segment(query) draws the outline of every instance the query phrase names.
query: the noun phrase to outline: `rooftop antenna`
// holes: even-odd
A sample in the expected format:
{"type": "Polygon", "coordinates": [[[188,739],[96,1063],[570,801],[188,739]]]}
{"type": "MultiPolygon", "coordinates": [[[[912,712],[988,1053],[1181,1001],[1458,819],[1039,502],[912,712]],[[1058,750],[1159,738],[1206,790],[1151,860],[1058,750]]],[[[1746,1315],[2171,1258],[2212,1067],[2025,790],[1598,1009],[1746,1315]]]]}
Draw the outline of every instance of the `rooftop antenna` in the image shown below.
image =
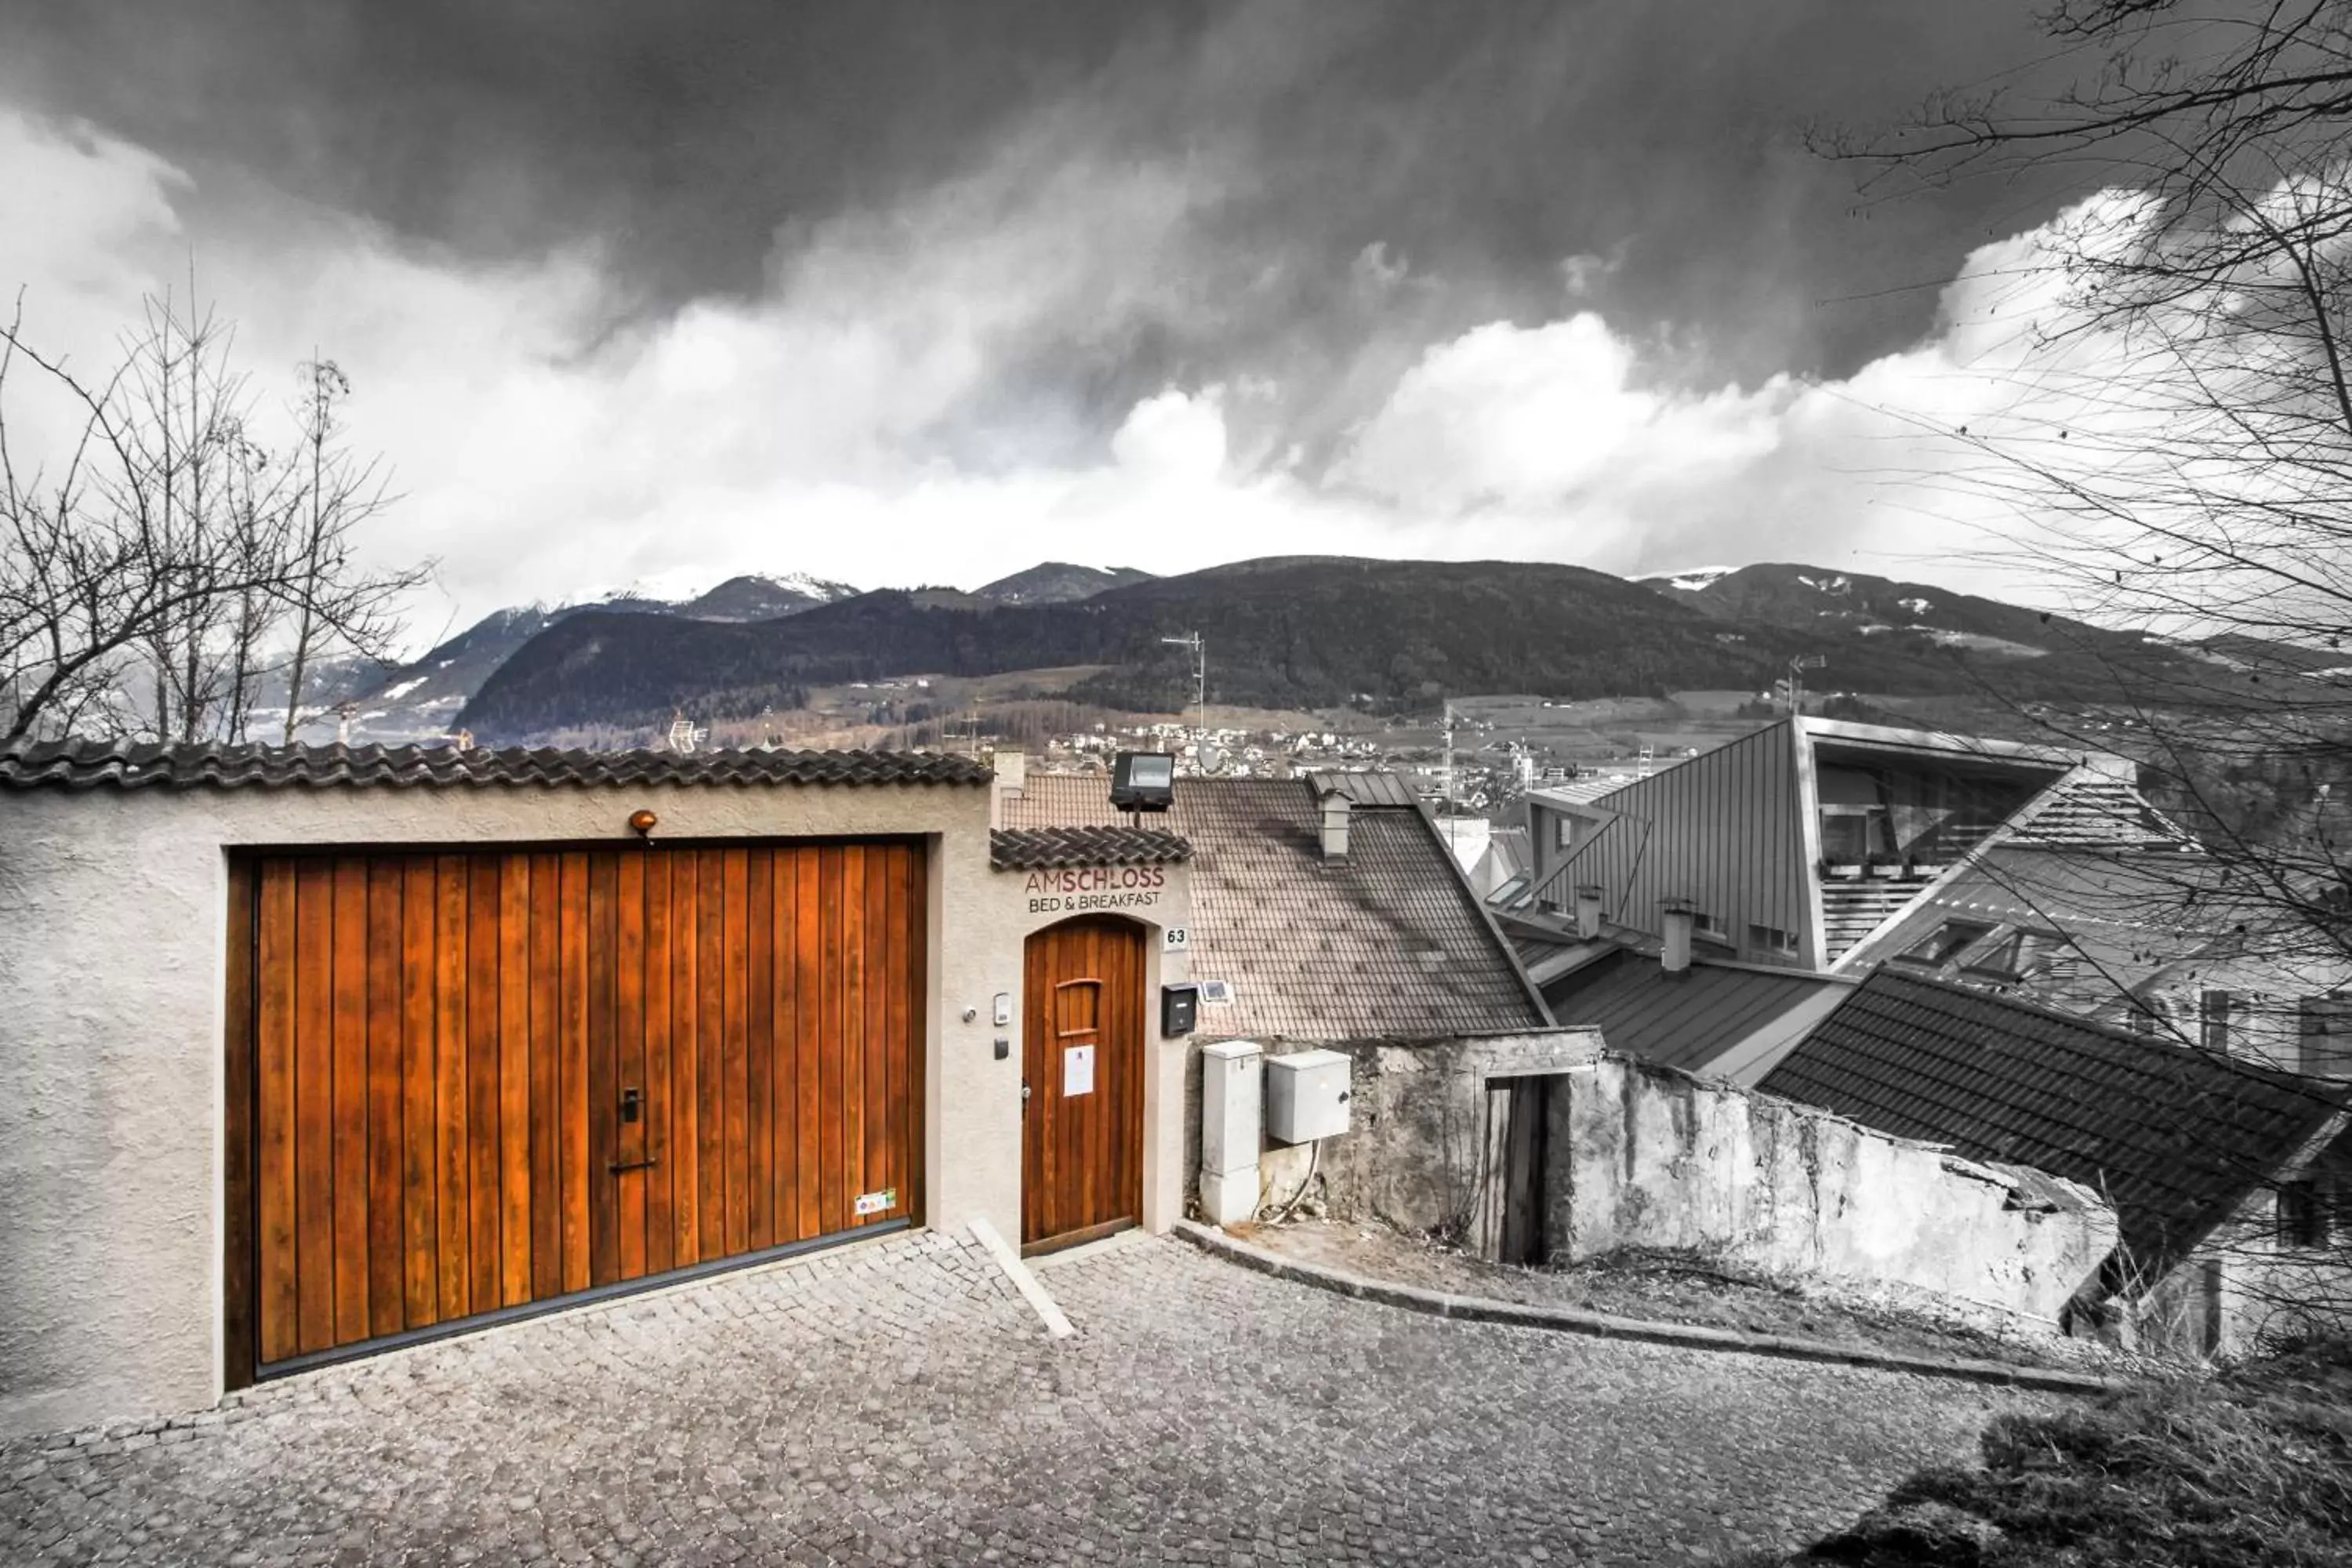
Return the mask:
{"type": "Polygon", "coordinates": [[[1455,784],[1454,739],[1454,714],[1450,699],[1444,702],[1444,786],[1446,813],[1450,816],[1457,808],[1455,784]]]}
{"type": "Polygon", "coordinates": [[[1789,662],[1790,675],[1786,682],[1790,715],[1801,715],[1804,691],[1803,670],[1826,668],[1826,656],[1817,653],[1793,656],[1789,662]]]}
{"type": "Polygon", "coordinates": [[[1192,653],[1195,687],[1194,705],[1197,724],[1194,754],[1196,766],[1205,773],[1207,737],[1205,698],[1205,644],[1196,629],[1180,637],[1163,637],[1159,640],[1164,645],[1184,647],[1192,653]]]}

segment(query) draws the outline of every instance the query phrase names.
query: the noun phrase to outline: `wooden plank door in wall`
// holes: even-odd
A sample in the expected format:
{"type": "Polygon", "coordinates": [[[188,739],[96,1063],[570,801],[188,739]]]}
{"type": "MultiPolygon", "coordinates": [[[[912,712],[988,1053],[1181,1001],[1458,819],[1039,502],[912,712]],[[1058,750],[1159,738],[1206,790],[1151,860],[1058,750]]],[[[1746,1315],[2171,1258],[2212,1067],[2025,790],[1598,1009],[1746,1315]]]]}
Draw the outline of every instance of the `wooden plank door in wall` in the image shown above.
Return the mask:
{"type": "Polygon", "coordinates": [[[238,1139],[229,1200],[249,1205],[244,1258],[229,1258],[231,1335],[249,1332],[258,1371],[919,1215],[925,914],[922,850],[893,842],[260,856],[237,867],[232,945],[231,1023],[238,1139]]]}
{"type": "Polygon", "coordinates": [[[1024,983],[1024,1130],[1023,1239],[1025,1251],[1051,1250],[1139,1222],[1145,1042],[1145,950],[1143,927],[1114,917],[1088,916],[1048,927],[1026,940],[1024,983]]]}

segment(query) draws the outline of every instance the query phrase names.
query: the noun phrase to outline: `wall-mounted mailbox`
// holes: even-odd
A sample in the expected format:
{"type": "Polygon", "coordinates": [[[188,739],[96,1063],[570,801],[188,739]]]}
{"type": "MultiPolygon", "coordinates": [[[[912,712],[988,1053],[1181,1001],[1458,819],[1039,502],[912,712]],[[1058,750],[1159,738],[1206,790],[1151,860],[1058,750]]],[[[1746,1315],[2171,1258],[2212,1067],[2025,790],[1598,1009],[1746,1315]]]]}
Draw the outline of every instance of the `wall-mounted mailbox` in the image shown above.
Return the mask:
{"type": "Polygon", "coordinates": [[[1197,984],[1191,983],[1168,984],[1162,987],[1161,1033],[1166,1038],[1191,1035],[1197,1027],[1199,992],[1197,984]]]}
{"type": "Polygon", "coordinates": [[[1301,1143],[1346,1133],[1349,1129],[1350,1060],[1341,1053],[1320,1048],[1265,1058],[1266,1132],[1277,1142],[1301,1143]]]}

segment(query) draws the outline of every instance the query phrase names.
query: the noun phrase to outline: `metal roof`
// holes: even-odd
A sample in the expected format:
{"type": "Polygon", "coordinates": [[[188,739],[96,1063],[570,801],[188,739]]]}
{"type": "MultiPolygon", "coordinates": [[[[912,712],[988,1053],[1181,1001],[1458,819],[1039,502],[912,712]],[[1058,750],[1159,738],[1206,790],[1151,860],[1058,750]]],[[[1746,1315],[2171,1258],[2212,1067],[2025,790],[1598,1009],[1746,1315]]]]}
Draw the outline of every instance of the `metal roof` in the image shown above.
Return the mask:
{"type": "Polygon", "coordinates": [[[1883,1132],[1947,1145],[1971,1158],[2026,1165],[2091,1186],[2116,1206],[2130,1256],[2158,1271],[2192,1247],[2242,1201],[2344,1118],[2352,1089],[2090,1023],[2038,1006],[1888,968],[1876,971],[1760,1083],[1763,1091],[1823,1107],[1883,1132]]]}
{"type": "Polygon", "coordinates": [[[1150,828],[1090,826],[1085,826],[992,831],[990,840],[992,868],[1005,870],[1026,870],[1083,866],[1157,864],[1187,860],[1192,850],[1188,841],[1174,833],[1150,828]]]}
{"type": "Polygon", "coordinates": [[[37,742],[0,751],[0,788],[233,788],[306,786],[595,786],[667,784],[985,784],[992,776],[984,766],[963,756],[848,751],[722,750],[685,753],[644,749],[611,752],[402,746],[168,744],[70,741],[37,742]]]}
{"type": "Polygon", "coordinates": [[[1419,805],[1417,797],[1404,779],[1388,771],[1357,771],[1328,770],[1312,773],[1308,776],[1318,797],[1336,794],[1346,796],[1353,806],[1370,808],[1414,808],[1419,805]]]}
{"type": "MultiPolygon", "coordinates": [[[[1376,807],[1351,811],[1349,854],[1335,861],[1320,853],[1320,800],[1311,780],[1177,779],[1172,809],[1159,819],[1191,843],[1191,973],[1195,978],[1230,981],[1234,1000],[1202,1010],[1202,1037],[1275,1037],[1303,1040],[1423,1039],[1549,1027],[1551,1023],[1504,940],[1470,891],[1446,847],[1423,811],[1376,807]]],[[[1126,814],[1111,810],[1104,775],[1034,773],[999,799],[1000,825],[1010,829],[1126,823],[1126,814]]]]}
{"type": "Polygon", "coordinates": [[[1696,961],[1681,974],[1669,973],[1652,955],[1622,949],[1560,976],[1544,986],[1545,999],[1562,1026],[1598,1026],[1608,1046],[1657,1065],[1755,1081],[1852,989],[1853,984],[1805,972],[1696,961]]]}
{"type": "Polygon", "coordinates": [[[1567,804],[1589,804],[1641,781],[1637,776],[1589,774],[1528,791],[1528,797],[1567,804]]]}

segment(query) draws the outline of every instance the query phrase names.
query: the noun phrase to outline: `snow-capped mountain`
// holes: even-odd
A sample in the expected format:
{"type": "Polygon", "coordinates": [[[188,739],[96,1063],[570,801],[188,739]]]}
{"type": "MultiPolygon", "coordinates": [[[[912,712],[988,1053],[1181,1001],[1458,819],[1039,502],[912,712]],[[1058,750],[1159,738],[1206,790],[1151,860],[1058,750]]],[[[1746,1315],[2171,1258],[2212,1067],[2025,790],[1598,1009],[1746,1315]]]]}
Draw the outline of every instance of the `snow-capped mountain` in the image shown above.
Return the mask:
{"type": "MultiPolygon", "coordinates": [[[[541,602],[495,610],[410,663],[394,668],[353,693],[352,741],[396,743],[446,735],[479,687],[513,652],[551,626],[590,611],[745,623],[777,618],[854,596],[861,591],[848,584],[799,574],[734,576],[699,594],[681,594],[676,581],[647,577],[618,589],[584,595],[562,602],[541,602]]],[[[339,721],[330,714],[310,725],[310,739],[333,739],[339,721]]]]}
{"type": "Polygon", "coordinates": [[[1739,568],[1727,566],[1702,566],[1680,572],[1647,577],[1638,580],[1646,585],[1664,587],[1688,593],[1700,592],[1739,568]]]}

